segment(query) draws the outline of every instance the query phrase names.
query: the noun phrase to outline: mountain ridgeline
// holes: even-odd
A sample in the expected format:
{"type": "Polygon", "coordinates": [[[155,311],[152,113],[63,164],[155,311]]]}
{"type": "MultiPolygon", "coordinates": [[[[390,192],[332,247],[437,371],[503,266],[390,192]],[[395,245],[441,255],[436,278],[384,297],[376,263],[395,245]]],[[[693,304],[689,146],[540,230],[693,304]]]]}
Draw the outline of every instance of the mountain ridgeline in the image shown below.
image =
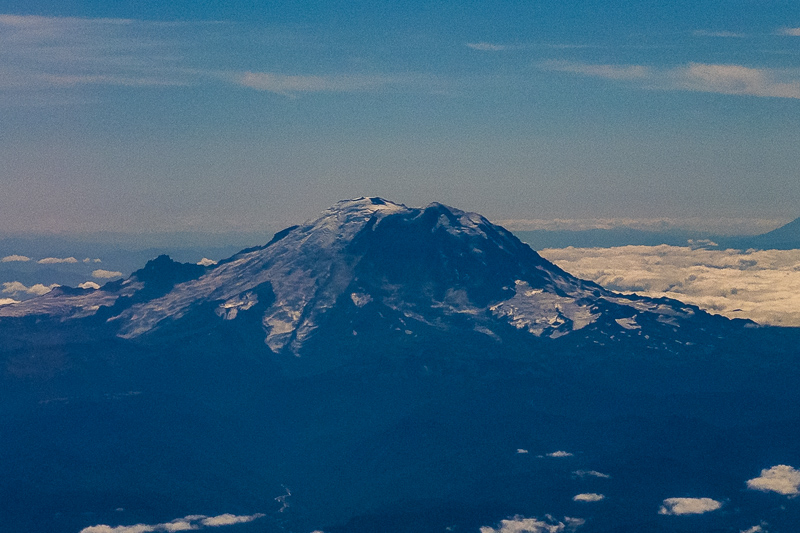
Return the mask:
{"type": "Polygon", "coordinates": [[[618,294],[568,274],[547,261],[506,230],[477,215],[434,203],[418,210],[372,197],[340,202],[316,219],[280,232],[268,244],[242,251],[212,266],[180,264],[162,255],[128,277],[96,289],[56,289],[38,298],[0,307],[0,422],[5,432],[0,444],[0,495],[14,530],[76,533],[93,525],[161,524],[159,531],[175,517],[232,513],[263,518],[231,527],[241,531],[409,532],[478,531],[513,516],[551,517],[553,532],[580,525],[578,531],[739,531],[758,523],[791,524],[800,516],[796,505],[776,514],[773,503],[742,491],[744,480],[775,463],[798,464],[798,331],[719,317],[677,301],[618,294]],[[656,513],[663,499],[686,494],[712,497],[737,510],[680,521],[656,513]],[[609,501],[588,505],[572,499],[578,492],[604,492],[609,501]],[[606,476],[587,479],[575,472],[599,472],[606,476]]]}
{"type": "Polygon", "coordinates": [[[381,318],[381,329],[414,336],[415,329],[464,330],[496,339],[520,330],[535,338],[584,337],[595,330],[621,337],[643,336],[641,323],[652,323],[655,330],[718,321],[697,308],[672,300],[657,300],[616,294],[571,276],[538,255],[509,232],[477,215],[434,204],[424,209],[411,209],[373,197],[339,203],[316,220],[279,233],[268,245],[243,251],[212,267],[174,263],[165,255],[153,260],[126,280],[110,283],[98,290],[61,289],[37,299],[0,308],[0,316],[51,320],[67,328],[79,318],[92,334],[144,340],[163,332],[178,335],[204,327],[212,331],[224,321],[247,323],[273,353],[302,355],[306,342],[317,336],[359,335],[357,324],[381,318]],[[342,328],[342,319],[354,325],[342,328]]]}

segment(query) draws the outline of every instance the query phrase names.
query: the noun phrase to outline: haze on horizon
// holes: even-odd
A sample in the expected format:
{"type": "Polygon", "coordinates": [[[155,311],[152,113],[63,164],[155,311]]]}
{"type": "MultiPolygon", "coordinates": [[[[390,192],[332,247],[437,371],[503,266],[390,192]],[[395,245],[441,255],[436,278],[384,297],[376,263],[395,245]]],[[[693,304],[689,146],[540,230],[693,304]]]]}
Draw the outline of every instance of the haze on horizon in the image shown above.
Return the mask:
{"type": "Polygon", "coordinates": [[[629,2],[410,2],[382,5],[365,2],[227,2],[223,5],[187,1],[115,3],[39,0],[32,2],[0,2],[0,178],[0,226],[3,234],[191,231],[216,233],[274,231],[310,218],[340,199],[374,194],[415,207],[437,201],[525,227],[556,219],[577,228],[588,221],[688,224],[698,229],[741,228],[741,233],[762,233],[797,217],[800,200],[800,13],[792,1],[679,3],[631,6],[629,2]]]}

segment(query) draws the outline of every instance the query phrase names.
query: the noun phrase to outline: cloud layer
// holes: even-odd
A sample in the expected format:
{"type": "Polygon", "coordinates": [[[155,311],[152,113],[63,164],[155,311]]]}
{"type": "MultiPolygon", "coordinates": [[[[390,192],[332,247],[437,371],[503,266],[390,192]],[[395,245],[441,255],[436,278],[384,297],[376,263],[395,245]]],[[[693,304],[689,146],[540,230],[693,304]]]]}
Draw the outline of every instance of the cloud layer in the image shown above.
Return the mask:
{"type": "Polygon", "coordinates": [[[696,305],[710,312],[734,318],[747,318],[763,324],[800,327],[800,250],[776,250],[752,251],[696,249],[663,245],[652,247],[644,246],[580,249],[574,248],[541,250],[541,255],[576,276],[594,281],[610,289],[653,297],[665,296],[696,305]]]}
{"type": "Polygon", "coordinates": [[[800,471],[788,465],[776,465],[769,469],[763,469],[759,477],[751,479],[746,482],[749,489],[770,492],[774,492],[787,496],[794,497],[800,494],[800,471]]]}
{"type": "Polygon", "coordinates": [[[666,515],[679,515],[700,514],[716,510],[722,507],[721,502],[708,498],[668,498],[662,501],[664,502],[659,510],[659,514],[666,515]]]}

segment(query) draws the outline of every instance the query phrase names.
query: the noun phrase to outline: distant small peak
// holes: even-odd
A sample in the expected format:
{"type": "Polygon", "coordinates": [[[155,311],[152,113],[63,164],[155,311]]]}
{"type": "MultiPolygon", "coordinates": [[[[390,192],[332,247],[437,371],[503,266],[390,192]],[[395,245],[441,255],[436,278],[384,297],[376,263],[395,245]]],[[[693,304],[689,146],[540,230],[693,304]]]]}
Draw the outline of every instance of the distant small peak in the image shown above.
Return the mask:
{"type": "Polygon", "coordinates": [[[175,261],[164,253],[156,258],[148,261],[144,267],[134,272],[132,276],[141,281],[147,283],[162,283],[167,280],[172,283],[194,279],[201,275],[206,271],[206,267],[201,265],[190,263],[182,263],[175,261]]]}

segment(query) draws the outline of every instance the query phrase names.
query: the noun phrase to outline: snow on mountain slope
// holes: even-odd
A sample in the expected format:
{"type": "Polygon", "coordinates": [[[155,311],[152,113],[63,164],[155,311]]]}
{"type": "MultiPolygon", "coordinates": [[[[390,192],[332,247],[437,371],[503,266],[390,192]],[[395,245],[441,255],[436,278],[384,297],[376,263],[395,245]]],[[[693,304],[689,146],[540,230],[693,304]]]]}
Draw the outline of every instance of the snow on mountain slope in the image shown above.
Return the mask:
{"type": "Polygon", "coordinates": [[[121,284],[74,296],[54,295],[0,308],[0,316],[58,315],[63,319],[92,315],[104,306],[112,311],[107,321],[119,337],[133,339],[157,330],[211,306],[215,320],[237,321],[246,313],[259,312],[265,342],[274,353],[288,349],[297,356],[305,341],[316,333],[334,307],[354,313],[395,314],[401,316],[399,328],[413,328],[414,322],[445,329],[455,317],[470,322],[474,329],[494,336],[503,323],[538,337],[558,338],[587,327],[605,316],[621,333],[642,334],[636,316],[647,315],[660,322],[674,325],[695,315],[695,310],[676,301],[658,301],[616,294],[571,276],[545,260],[504,229],[477,215],[434,203],[423,209],[414,209],[377,198],[360,198],[337,203],[315,220],[279,233],[269,245],[241,252],[192,279],[175,284],[165,293],[136,302],[133,296],[141,284],[135,276],[121,284]]]}

